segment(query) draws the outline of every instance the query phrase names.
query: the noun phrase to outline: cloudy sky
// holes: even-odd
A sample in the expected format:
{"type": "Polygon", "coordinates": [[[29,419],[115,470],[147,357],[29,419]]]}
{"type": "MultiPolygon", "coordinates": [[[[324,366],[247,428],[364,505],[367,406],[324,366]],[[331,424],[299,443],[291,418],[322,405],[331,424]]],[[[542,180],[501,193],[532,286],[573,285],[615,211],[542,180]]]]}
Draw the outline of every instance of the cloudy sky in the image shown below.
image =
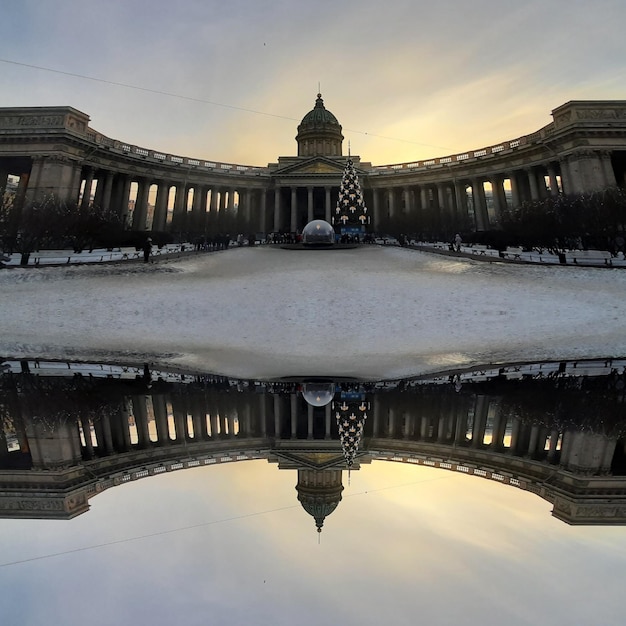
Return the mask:
{"type": "Polygon", "coordinates": [[[186,156],[261,166],[296,152],[296,125],[313,106],[319,83],[326,106],[339,120],[352,152],[375,164],[402,162],[476,149],[533,132],[551,121],[551,110],[572,99],[626,99],[626,41],[623,36],[626,8],[624,0],[490,0],[425,2],[418,0],[308,0],[178,0],[19,0],[0,0],[0,106],[71,105],[91,115],[91,126],[107,136],[149,148],[186,156]]]}

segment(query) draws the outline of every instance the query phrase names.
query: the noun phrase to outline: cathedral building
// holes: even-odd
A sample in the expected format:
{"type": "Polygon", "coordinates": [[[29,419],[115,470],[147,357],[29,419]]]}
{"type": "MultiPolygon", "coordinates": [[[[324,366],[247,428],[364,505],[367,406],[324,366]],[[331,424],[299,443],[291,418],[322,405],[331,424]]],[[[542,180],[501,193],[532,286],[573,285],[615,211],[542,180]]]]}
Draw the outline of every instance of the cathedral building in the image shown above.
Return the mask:
{"type": "Polygon", "coordinates": [[[0,190],[17,183],[17,202],[37,202],[53,196],[62,201],[88,203],[118,213],[134,231],[206,232],[219,223],[219,215],[237,214],[252,232],[300,232],[307,223],[318,218],[334,224],[336,228],[360,225],[372,231],[406,217],[435,216],[443,223],[463,223],[477,231],[495,227],[504,208],[560,194],[577,194],[626,184],[626,101],[570,101],[553,110],[551,123],[526,135],[470,151],[410,162],[376,165],[344,152],[342,126],[318,94],[313,107],[297,126],[297,155],[277,157],[277,161],[261,167],[226,163],[160,152],[114,139],[92,128],[88,114],[71,107],[0,108],[0,190]],[[342,195],[344,176],[360,183],[360,198],[342,195]],[[345,199],[360,201],[358,206],[343,208],[345,199]]]}

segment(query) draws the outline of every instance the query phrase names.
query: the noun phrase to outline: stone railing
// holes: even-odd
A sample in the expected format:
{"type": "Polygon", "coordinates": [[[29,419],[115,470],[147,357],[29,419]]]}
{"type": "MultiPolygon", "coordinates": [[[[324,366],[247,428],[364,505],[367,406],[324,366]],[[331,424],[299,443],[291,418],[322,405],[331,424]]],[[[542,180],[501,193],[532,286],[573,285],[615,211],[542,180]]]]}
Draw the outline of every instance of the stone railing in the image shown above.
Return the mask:
{"type": "Polygon", "coordinates": [[[407,171],[435,168],[454,165],[477,159],[489,158],[500,153],[505,153],[526,146],[539,143],[553,133],[554,129],[554,125],[552,123],[536,132],[519,138],[476,150],[431,159],[388,165],[374,166],[370,174],[390,174],[407,171]]]}
{"type": "Polygon", "coordinates": [[[170,165],[201,169],[207,171],[218,172],[222,174],[244,174],[265,173],[269,170],[264,167],[251,166],[198,159],[161,152],[115,140],[99,133],[92,128],[88,128],[86,134],[88,139],[110,151],[144,160],[163,163],[170,165]]]}

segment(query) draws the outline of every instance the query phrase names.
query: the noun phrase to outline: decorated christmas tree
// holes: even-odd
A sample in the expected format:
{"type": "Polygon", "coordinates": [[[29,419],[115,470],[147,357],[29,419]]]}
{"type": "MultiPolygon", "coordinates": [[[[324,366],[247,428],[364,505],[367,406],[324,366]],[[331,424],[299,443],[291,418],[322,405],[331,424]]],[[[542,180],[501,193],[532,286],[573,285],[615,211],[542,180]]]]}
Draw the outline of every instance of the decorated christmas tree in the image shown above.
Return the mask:
{"type": "Polygon", "coordinates": [[[333,219],[333,225],[337,225],[344,229],[356,229],[357,226],[361,232],[370,221],[364,201],[357,174],[352,160],[349,156],[342,177],[337,205],[333,219]]]}

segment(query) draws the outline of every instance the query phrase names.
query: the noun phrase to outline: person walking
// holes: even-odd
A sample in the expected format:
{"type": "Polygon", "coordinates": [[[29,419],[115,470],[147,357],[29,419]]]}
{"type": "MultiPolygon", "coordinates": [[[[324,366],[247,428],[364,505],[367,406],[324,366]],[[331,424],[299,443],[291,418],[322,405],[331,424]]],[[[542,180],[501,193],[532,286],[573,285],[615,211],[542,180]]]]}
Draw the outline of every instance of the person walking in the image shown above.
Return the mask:
{"type": "Polygon", "coordinates": [[[462,241],[462,239],[459,233],[456,233],[454,241],[455,249],[457,252],[461,252],[460,251],[462,241]]]}
{"type": "Polygon", "coordinates": [[[143,247],[144,263],[148,263],[149,261],[150,256],[152,248],[152,241],[150,237],[148,237],[145,242],[143,247]]]}

